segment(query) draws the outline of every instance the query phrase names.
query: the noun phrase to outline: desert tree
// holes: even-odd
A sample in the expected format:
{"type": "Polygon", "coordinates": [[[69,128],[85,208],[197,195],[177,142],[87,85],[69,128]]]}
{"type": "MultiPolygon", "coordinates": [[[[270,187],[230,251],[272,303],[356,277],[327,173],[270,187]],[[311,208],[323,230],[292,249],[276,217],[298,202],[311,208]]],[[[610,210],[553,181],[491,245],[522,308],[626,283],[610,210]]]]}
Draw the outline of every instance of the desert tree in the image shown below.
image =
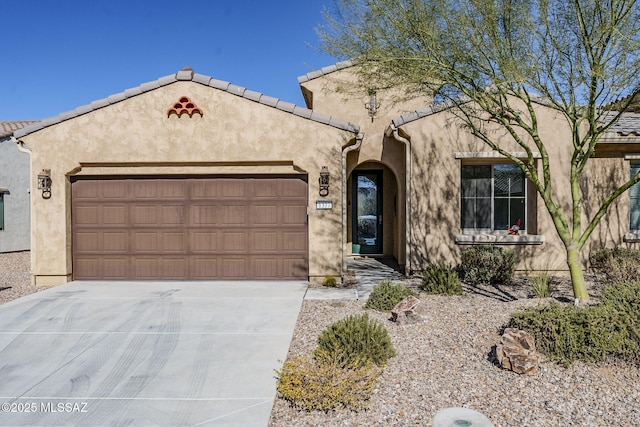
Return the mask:
{"type": "Polygon", "coordinates": [[[428,94],[448,107],[460,124],[489,147],[519,165],[541,198],[565,247],[575,298],[581,301],[588,300],[581,255],[583,247],[615,199],[640,180],[639,173],[608,194],[596,209],[585,217],[580,179],[595,151],[597,142],[624,114],[637,93],[640,67],[640,2],[631,0],[335,0],[334,7],[325,11],[325,23],[319,27],[320,49],[338,59],[353,60],[361,84],[379,89],[402,87],[408,97],[428,94]],[[541,131],[545,125],[538,117],[536,107],[541,104],[558,112],[571,130],[571,141],[563,141],[572,152],[570,164],[563,165],[568,182],[557,182],[546,147],[558,141],[544,140],[541,131]],[[488,119],[527,153],[526,158],[516,156],[505,148],[504,142],[485,126],[488,119]],[[553,188],[560,185],[570,187],[571,200],[560,200],[553,188]]]}

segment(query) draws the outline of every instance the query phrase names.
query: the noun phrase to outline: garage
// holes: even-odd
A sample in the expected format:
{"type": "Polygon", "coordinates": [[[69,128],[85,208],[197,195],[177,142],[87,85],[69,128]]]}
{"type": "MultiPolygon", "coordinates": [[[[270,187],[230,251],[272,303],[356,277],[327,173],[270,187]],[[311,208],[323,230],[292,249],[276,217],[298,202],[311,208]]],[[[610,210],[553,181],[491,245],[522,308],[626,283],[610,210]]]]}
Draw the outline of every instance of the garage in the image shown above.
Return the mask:
{"type": "Polygon", "coordinates": [[[71,184],[71,205],[73,276],[74,280],[233,280],[308,279],[307,175],[252,176],[228,175],[201,177],[74,177],[71,184]]]}

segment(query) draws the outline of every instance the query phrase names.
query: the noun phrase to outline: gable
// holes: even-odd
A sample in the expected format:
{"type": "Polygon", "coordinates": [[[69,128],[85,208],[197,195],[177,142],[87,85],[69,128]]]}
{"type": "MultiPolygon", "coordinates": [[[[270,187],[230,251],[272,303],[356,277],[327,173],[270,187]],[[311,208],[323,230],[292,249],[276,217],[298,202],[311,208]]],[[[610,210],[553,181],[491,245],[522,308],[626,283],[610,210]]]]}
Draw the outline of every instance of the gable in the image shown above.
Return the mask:
{"type": "Polygon", "coordinates": [[[40,130],[122,102],[140,95],[155,91],[166,86],[180,82],[191,82],[227,93],[252,102],[333,127],[355,133],[359,131],[358,126],[325,114],[318,113],[302,107],[223,81],[215,79],[211,77],[196,73],[188,67],[187,67],[173,75],[166,76],[125,91],[91,103],[32,124],[15,132],[15,136],[19,138],[40,130]]]}

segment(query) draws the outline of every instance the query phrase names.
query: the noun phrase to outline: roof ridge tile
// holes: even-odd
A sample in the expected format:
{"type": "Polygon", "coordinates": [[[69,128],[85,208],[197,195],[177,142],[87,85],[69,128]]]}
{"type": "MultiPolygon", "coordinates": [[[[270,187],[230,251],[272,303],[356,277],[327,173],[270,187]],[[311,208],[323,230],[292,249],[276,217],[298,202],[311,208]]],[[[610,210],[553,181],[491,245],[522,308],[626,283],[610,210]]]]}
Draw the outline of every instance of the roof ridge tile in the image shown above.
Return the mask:
{"type": "MultiPolygon", "coordinates": [[[[267,96],[259,92],[250,90],[244,87],[194,72],[191,68],[186,67],[174,74],[165,76],[153,81],[147,82],[140,85],[78,107],[74,109],[43,120],[29,124],[24,127],[13,132],[14,136],[19,138],[44,128],[130,98],[179,81],[190,81],[221,90],[240,97],[305,118],[355,133],[358,133],[360,128],[352,123],[307,109],[271,96],[267,96]]],[[[344,61],[324,68],[325,72],[331,72],[351,65],[351,61],[344,61]]]]}

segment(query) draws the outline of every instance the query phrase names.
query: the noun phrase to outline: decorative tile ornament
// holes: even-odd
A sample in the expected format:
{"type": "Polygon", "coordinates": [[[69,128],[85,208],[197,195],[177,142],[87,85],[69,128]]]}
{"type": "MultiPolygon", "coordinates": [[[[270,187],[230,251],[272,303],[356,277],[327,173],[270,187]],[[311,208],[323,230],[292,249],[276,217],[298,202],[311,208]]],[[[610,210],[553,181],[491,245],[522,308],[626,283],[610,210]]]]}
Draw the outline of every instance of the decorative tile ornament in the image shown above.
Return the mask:
{"type": "Polygon", "coordinates": [[[186,113],[190,117],[197,113],[202,117],[203,113],[201,109],[186,96],[182,96],[172,107],[167,110],[167,117],[169,117],[173,114],[175,114],[179,117],[186,113]]]}

